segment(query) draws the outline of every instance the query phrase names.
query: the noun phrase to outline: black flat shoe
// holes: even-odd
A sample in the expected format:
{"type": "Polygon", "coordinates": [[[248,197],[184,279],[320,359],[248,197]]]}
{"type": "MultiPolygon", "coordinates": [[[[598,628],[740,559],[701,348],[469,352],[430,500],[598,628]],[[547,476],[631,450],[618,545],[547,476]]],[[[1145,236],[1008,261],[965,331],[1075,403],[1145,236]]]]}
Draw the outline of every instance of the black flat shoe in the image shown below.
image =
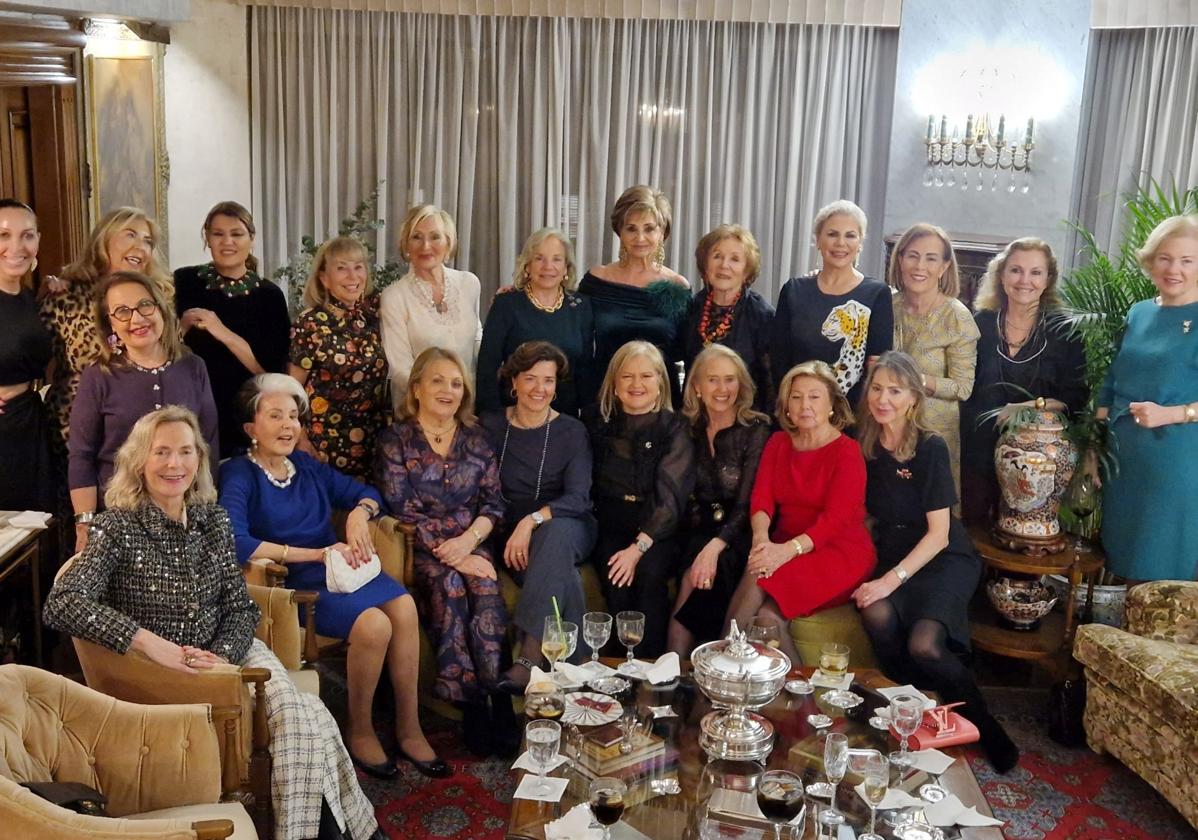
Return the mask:
{"type": "MultiPolygon", "coordinates": [[[[453,769],[439,757],[425,761],[418,760],[408,755],[401,747],[397,747],[397,760],[405,761],[411,764],[422,774],[431,778],[450,778],[453,774],[453,769]]],[[[392,770],[396,770],[396,766],[392,764],[392,770]]]]}
{"type": "Polygon", "coordinates": [[[386,761],[375,764],[370,764],[359,759],[350,752],[351,760],[355,766],[367,774],[376,778],[385,780],[395,778],[398,774],[398,769],[393,761],[386,761]]]}

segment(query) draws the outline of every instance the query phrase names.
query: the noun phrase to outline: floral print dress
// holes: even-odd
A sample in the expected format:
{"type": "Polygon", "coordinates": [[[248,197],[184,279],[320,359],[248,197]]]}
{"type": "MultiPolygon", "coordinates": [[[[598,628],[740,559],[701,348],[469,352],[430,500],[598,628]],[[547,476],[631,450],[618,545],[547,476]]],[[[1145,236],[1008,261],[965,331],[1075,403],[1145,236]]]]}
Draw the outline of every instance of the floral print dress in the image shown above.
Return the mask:
{"type": "MultiPolygon", "coordinates": [[[[497,680],[508,621],[498,581],[462,574],[440,561],[432,551],[447,540],[465,533],[477,517],[488,517],[496,527],[503,521],[504,509],[496,455],[482,427],[459,427],[444,459],[432,449],[415,419],[397,423],[380,434],[375,483],[398,520],[416,527],[413,586],[412,591],[437,655],[438,671],[433,691],[439,699],[457,702],[479,700],[497,680]]],[[[490,548],[485,542],[472,553],[494,562],[490,548]]]]}
{"type": "Polygon", "coordinates": [[[371,473],[376,437],[388,420],[386,396],[387,366],[380,333],[377,296],[371,296],[347,310],[329,302],[308,309],[300,314],[291,331],[291,362],[307,374],[305,387],[310,403],[308,435],[321,460],[350,476],[366,481],[371,473]]]}

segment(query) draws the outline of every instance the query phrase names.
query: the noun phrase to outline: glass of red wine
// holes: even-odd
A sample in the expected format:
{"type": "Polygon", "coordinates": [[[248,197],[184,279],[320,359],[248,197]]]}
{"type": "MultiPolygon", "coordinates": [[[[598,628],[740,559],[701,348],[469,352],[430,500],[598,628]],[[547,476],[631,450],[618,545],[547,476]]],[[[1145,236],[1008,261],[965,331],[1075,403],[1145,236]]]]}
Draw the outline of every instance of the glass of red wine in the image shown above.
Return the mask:
{"type": "Polygon", "coordinates": [[[804,785],[800,776],[792,772],[783,770],[773,770],[763,773],[758,779],[756,791],[757,804],[762,813],[773,824],[775,840],[781,840],[781,827],[783,823],[789,823],[798,816],[802,809],[804,798],[804,785]]]}
{"type": "Polygon", "coordinates": [[[627,794],[627,786],[622,780],[610,777],[598,777],[591,782],[589,788],[589,805],[594,817],[603,827],[603,840],[610,840],[610,827],[619,821],[624,811],[627,794]]]}

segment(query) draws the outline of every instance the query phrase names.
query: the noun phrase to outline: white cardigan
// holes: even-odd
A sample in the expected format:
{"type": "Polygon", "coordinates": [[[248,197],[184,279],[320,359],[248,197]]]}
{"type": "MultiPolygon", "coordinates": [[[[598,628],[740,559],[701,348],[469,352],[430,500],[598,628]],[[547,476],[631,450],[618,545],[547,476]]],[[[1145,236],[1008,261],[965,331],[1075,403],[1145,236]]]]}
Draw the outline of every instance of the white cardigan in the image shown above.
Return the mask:
{"type": "Polygon", "coordinates": [[[446,312],[440,313],[433,307],[429,285],[410,272],[384,290],[380,299],[380,315],[382,339],[390,371],[393,406],[397,409],[403,402],[410,373],[416,356],[429,347],[435,346],[454,351],[467,367],[466,374],[473,383],[482,328],[480,317],[480,280],[474,273],[444,267],[446,312]]]}

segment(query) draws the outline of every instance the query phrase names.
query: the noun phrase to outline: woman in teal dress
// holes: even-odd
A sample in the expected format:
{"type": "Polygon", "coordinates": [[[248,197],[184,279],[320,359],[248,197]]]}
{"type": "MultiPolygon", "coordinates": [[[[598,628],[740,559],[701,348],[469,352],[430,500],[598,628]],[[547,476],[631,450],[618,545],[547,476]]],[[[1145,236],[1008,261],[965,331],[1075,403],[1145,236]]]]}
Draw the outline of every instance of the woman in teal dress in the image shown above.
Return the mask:
{"type": "Polygon", "coordinates": [[[1135,304],[1129,311],[1124,336],[1098,398],[1098,417],[1107,417],[1118,468],[1104,484],[1102,539],[1112,571],[1132,581],[1169,579],[1194,580],[1198,575],[1198,516],[1187,514],[1185,500],[1198,499],[1198,215],[1174,216],[1157,225],[1137,255],[1159,291],[1158,297],[1135,304]]]}

